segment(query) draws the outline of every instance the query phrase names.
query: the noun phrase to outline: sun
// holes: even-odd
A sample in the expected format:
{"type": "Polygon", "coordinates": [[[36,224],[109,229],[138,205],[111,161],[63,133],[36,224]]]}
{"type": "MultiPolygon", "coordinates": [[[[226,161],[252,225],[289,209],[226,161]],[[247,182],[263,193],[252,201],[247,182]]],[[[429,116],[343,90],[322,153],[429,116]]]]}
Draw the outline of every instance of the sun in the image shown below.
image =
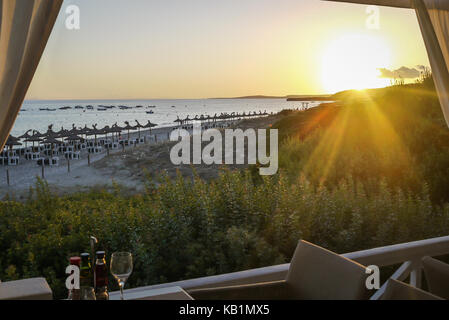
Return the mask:
{"type": "Polygon", "coordinates": [[[362,34],[347,34],[335,39],[334,39],[324,51],[322,57],[322,84],[327,93],[331,93],[351,89],[360,89],[384,87],[390,83],[389,79],[380,78],[379,68],[387,68],[391,67],[391,54],[390,49],[386,42],[380,37],[372,35],[362,34]]]}

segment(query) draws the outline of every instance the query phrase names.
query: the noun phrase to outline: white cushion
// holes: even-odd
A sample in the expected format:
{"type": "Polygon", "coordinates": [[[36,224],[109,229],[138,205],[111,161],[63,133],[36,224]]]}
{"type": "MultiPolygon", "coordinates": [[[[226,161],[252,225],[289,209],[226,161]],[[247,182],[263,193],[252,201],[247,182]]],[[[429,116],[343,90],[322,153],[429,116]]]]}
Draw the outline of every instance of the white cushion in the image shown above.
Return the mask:
{"type": "Polygon", "coordinates": [[[48,284],[44,278],[33,278],[29,279],[14,281],[4,282],[0,283],[0,300],[52,300],[53,296],[52,291],[48,284]]]}

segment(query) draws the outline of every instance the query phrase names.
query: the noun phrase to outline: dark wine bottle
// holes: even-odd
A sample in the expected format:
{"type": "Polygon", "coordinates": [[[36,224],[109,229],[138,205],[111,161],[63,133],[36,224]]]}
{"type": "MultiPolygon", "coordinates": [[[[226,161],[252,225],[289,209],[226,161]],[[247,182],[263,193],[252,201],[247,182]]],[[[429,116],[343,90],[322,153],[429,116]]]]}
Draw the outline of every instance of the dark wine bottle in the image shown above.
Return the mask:
{"type": "Polygon", "coordinates": [[[108,274],[105,256],[105,251],[97,251],[96,254],[95,277],[96,299],[99,300],[109,300],[108,285],[108,274]]]}

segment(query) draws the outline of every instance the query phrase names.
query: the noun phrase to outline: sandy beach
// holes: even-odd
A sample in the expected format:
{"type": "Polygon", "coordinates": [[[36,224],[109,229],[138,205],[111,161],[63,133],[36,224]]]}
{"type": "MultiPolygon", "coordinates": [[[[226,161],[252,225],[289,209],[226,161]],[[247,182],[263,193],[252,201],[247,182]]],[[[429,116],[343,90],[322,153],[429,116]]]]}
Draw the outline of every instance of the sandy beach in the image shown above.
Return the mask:
{"type": "MultiPolygon", "coordinates": [[[[111,150],[108,156],[106,151],[96,155],[90,154],[90,167],[88,162],[87,152],[83,152],[80,160],[70,161],[70,171],[69,173],[67,160],[61,158],[59,166],[55,167],[44,167],[44,177],[53,193],[66,194],[86,191],[93,188],[105,189],[110,190],[114,184],[118,184],[124,192],[136,193],[144,189],[144,181],[148,175],[155,177],[164,172],[173,178],[179,172],[186,177],[193,177],[193,169],[202,178],[208,180],[217,176],[221,165],[182,165],[176,166],[171,163],[170,156],[170,149],[176,142],[169,142],[169,133],[173,131],[175,127],[167,127],[141,132],[141,137],[146,137],[146,143],[133,147],[133,146],[111,150]]],[[[19,166],[0,166],[0,194],[2,199],[8,196],[21,200],[26,199],[30,189],[36,185],[37,177],[42,178],[42,167],[37,165],[35,161],[26,161],[22,158],[19,166]],[[9,172],[10,185],[7,184],[7,172],[9,172]]],[[[275,115],[271,116],[242,120],[231,127],[244,129],[251,128],[266,128],[277,121],[280,116],[275,115]]],[[[138,132],[130,133],[130,137],[138,138],[138,132]]],[[[244,168],[245,165],[227,166],[233,168],[244,168]]],[[[121,133],[126,138],[127,133],[121,133]]]]}

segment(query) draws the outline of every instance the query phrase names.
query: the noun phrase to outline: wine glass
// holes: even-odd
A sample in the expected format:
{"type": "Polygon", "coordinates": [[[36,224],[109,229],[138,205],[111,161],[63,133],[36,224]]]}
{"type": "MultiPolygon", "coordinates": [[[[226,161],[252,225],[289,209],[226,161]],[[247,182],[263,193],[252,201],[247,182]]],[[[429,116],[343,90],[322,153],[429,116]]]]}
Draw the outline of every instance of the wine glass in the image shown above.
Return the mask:
{"type": "Polygon", "coordinates": [[[111,273],[118,282],[120,288],[121,300],[124,300],[123,294],[123,290],[126,281],[131,274],[133,269],[132,254],[128,252],[114,252],[111,257],[110,267],[111,273]]]}

